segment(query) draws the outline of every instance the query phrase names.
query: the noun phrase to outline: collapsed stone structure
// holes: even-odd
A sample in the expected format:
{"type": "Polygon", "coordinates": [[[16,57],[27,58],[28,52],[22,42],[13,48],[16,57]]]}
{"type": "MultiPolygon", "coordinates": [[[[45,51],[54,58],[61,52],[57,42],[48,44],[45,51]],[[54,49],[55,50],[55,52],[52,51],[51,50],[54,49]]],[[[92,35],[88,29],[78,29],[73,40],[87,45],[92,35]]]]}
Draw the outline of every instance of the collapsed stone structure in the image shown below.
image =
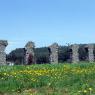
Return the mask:
{"type": "Polygon", "coordinates": [[[6,56],[5,49],[8,44],[9,43],[5,40],[0,40],[0,65],[6,65],[6,56]]]}

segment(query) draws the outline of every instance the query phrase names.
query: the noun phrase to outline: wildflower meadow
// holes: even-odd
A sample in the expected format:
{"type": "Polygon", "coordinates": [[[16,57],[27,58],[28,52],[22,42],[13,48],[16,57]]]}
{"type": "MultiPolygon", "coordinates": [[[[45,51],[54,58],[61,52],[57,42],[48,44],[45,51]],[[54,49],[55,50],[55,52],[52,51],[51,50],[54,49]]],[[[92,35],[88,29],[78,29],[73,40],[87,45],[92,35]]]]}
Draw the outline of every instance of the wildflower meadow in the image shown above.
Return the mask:
{"type": "Polygon", "coordinates": [[[0,66],[0,95],[95,95],[95,63],[86,63],[82,62],[84,63],[74,64],[70,64],[66,63],[62,64],[61,63],[57,64],[47,64],[37,65],[33,65],[27,66],[29,65],[6,66],[0,66]]]}

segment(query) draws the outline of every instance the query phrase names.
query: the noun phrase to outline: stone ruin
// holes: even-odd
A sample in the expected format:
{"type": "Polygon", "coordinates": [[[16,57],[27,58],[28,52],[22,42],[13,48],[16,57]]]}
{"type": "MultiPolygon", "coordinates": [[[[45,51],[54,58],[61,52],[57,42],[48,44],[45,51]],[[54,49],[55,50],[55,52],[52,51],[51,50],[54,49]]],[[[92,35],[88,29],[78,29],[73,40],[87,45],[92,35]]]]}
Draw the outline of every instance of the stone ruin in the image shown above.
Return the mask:
{"type": "MultiPolygon", "coordinates": [[[[79,58],[79,45],[78,44],[74,44],[70,46],[70,58],[73,64],[74,63],[78,63],[80,61],[79,58]]],[[[84,46],[85,49],[87,53],[86,60],[86,61],[93,62],[94,62],[94,52],[93,54],[94,48],[94,44],[88,44],[84,46]]]]}
{"type": "Polygon", "coordinates": [[[58,63],[58,45],[59,44],[56,43],[52,44],[50,47],[49,45],[50,53],[50,63],[58,63]]]}
{"type": "Polygon", "coordinates": [[[33,42],[29,41],[25,46],[25,52],[26,50],[25,57],[25,64],[31,65],[29,64],[35,63],[35,55],[34,51],[35,45],[33,42]]]}
{"type": "Polygon", "coordinates": [[[72,54],[71,58],[73,63],[75,63],[79,62],[79,55],[78,51],[79,49],[79,45],[77,44],[73,44],[75,45],[71,45],[72,54]]]}
{"type": "Polygon", "coordinates": [[[0,65],[6,65],[6,56],[5,49],[8,44],[9,43],[5,40],[0,40],[0,65]]]}
{"type": "MultiPolygon", "coordinates": [[[[34,63],[35,64],[36,63],[35,50],[35,46],[34,42],[30,41],[25,45],[24,50],[25,50],[23,54],[26,54],[22,56],[24,56],[24,59],[22,59],[24,63],[24,64],[29,65],[34,63]]],[[[58,63],[58,59],[59,61],[58,57],[59,51],[59,47],[57,43],[56,43],[52,44],[52,45],[48,47],[49,55],[49,61],[51,64],[54,63],[58,63]]],[[[69,47],[69,52],[68,52],[70,57],[69,57],[72,63],[78,63],[80,61],[79,56],[79,51],[80,45],[78,44],[74,44],[67,47],[69,47]]],[[[94,46],[95,44],[84,44],[86,45],[82,47],[85,49],[85,50],[87,54],[85,58],[85,60],[90,62],[94,62],[94,58],[95,60],[94,55],[95,57],[94,52],[94,48],[95,50],[94,46]]],[[[0,40],[0,65],[6,65],[6,53],[4,52],[6,47],[8,44],[9,43],[5,40],[0,40]]]]}
{"type": "Polygon", "coordinates": [[[86,50],[88,54],[87,59],[89,62],[93,62],[94,60],[94,52],[93,54],[94,48],[94,44],[87,44],[85,47],[86,50]]]}

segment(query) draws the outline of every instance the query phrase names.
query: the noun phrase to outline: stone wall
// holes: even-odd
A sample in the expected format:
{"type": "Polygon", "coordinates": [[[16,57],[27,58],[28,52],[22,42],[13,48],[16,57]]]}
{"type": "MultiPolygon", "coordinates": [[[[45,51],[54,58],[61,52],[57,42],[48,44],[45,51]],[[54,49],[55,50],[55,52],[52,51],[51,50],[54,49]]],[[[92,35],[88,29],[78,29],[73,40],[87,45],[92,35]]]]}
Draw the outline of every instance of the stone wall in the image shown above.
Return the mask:
{"type": "Polygon", "coordinates": [[[8,44],[6,40],[0,40],[0,65],[6,65],[6,56],[5,49],[8,44]]]}
{"type": "Polygon", "coordinates": [[[55,43],[53,44],[49,47],[50,49],[50,63],[58,63],[58,45],[59,44],[55,43]]]}

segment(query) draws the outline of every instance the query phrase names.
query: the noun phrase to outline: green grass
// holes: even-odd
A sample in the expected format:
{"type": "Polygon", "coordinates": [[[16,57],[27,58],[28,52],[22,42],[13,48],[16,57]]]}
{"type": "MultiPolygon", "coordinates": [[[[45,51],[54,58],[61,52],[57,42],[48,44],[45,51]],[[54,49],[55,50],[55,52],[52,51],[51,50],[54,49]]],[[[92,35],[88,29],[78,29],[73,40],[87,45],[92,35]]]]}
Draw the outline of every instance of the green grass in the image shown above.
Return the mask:
{"type": "Polygon", "coordinates": [[[66,64],[68,63],[62,64],[48,64],[40,65],[22,66],[0,66],[0,95],[4,95],[2,94],[9,95],[95,95],[95,63],[88,63],[82,62],[78,64],[66,64]]]}

